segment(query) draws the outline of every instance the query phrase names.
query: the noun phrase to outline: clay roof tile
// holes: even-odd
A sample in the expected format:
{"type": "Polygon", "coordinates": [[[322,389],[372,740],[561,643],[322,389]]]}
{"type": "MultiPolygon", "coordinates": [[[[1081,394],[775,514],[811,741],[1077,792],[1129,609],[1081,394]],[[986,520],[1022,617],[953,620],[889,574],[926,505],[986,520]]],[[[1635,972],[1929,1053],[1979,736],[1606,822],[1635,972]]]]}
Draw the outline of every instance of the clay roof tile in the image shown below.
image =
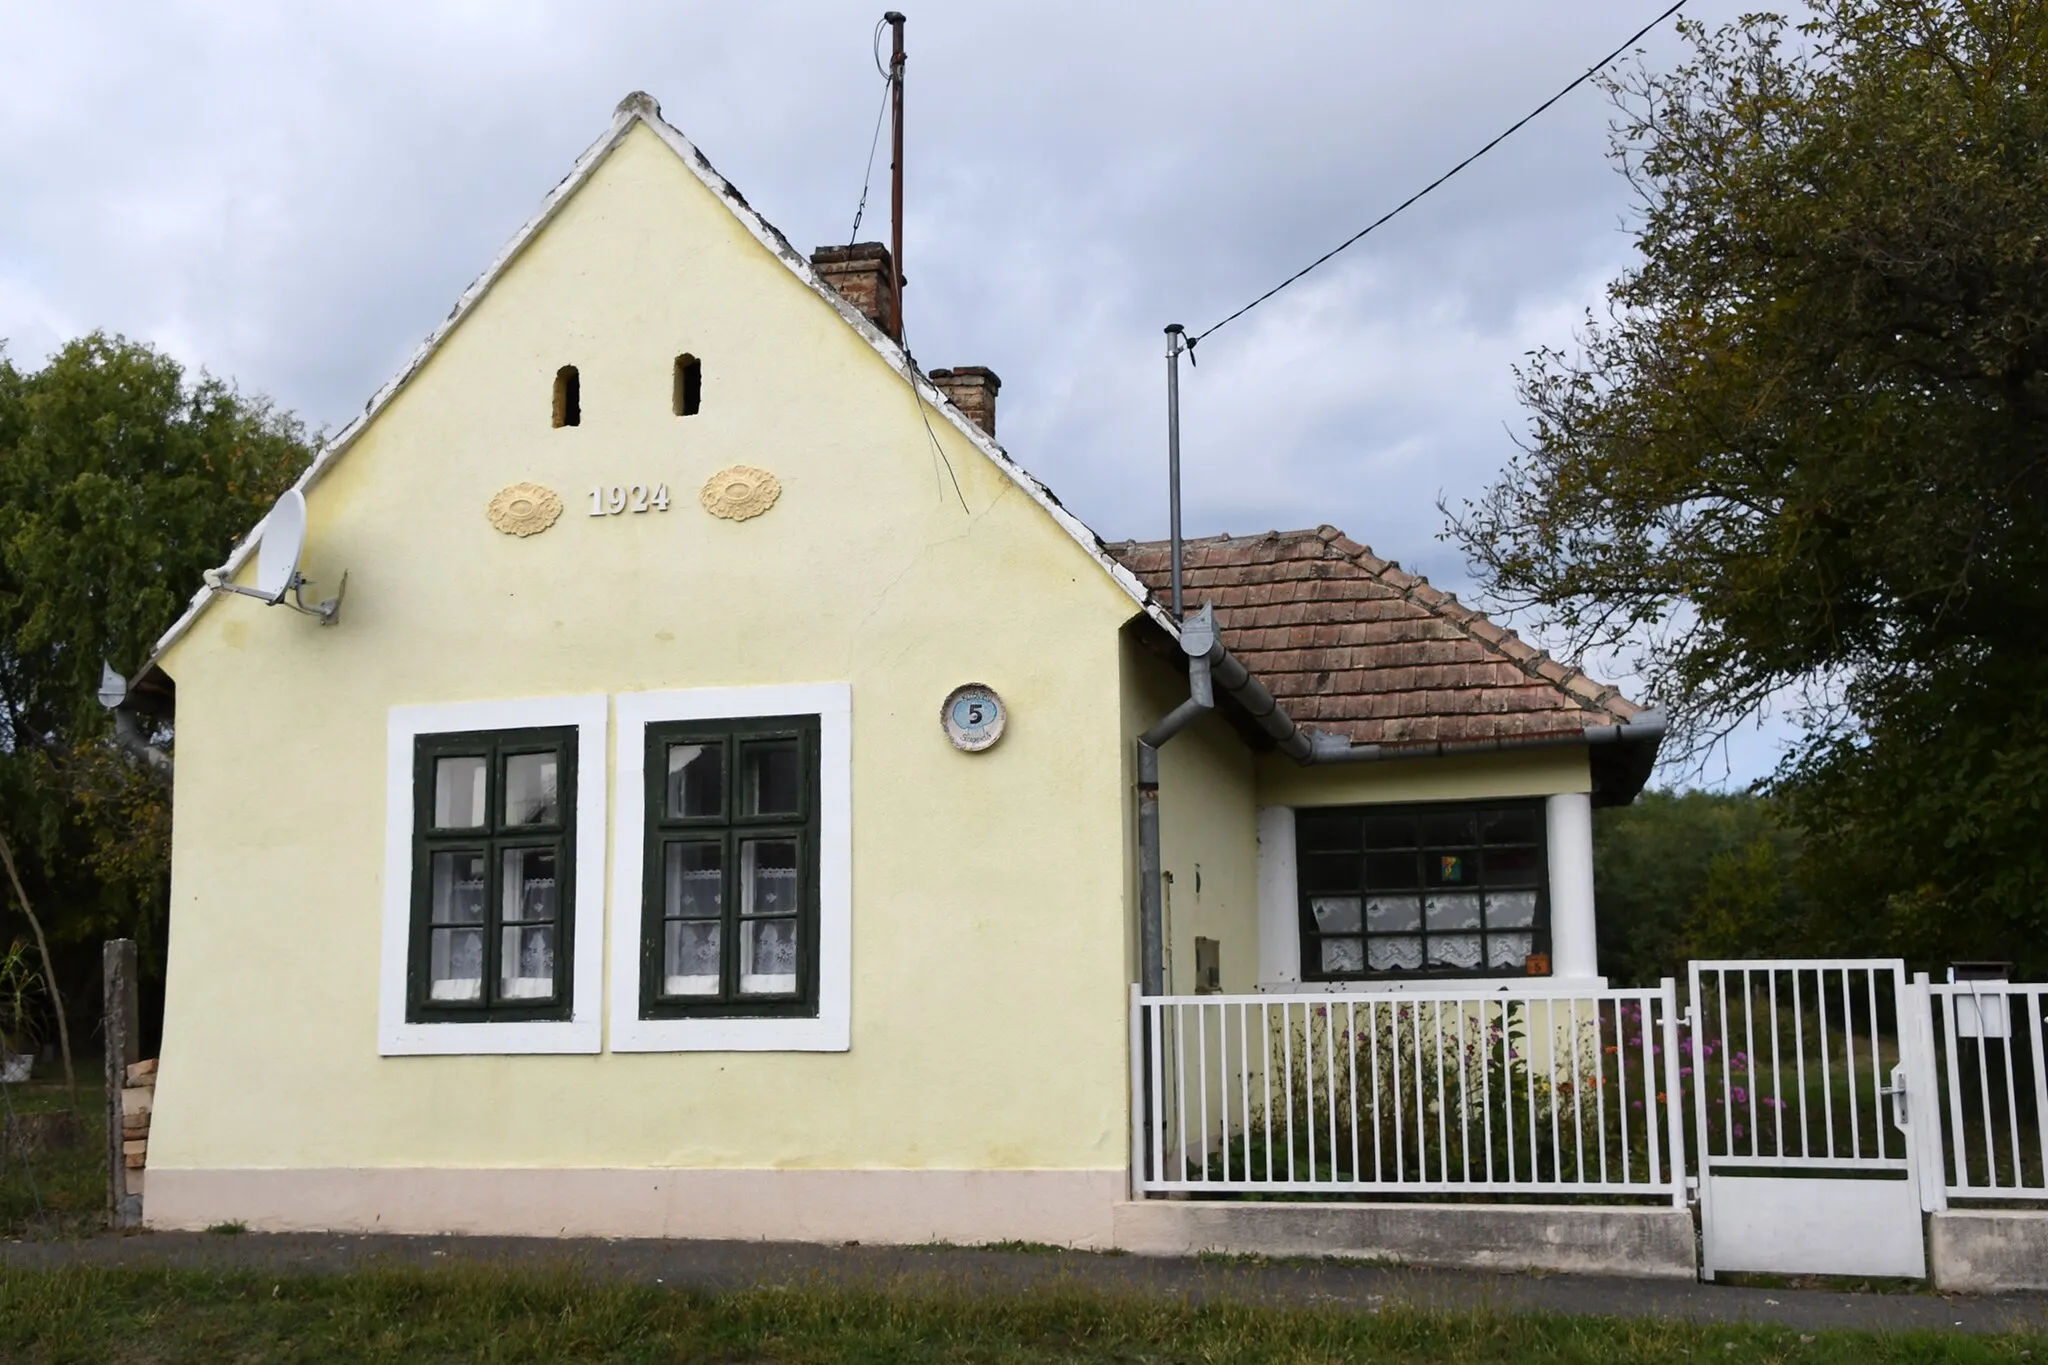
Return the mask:
{"type": "MultiPolygon", "coordinates": [[[[1225,645],[1279,697],[1297,721],[1386,747],[1493,739],[1568,736],[1578,729],[1624,722],[1642,710],[1613,689],[1556,660],[1441,589],[1326,524],[1313,529],[1198,538],[1184,543],[1183,579],[1190,606],[1213,600],[1225,645]]],[[[1106,548],[1156,595],[1165,593],[1170,576],[1166,541],[1110,543],[1106,548]]]]}

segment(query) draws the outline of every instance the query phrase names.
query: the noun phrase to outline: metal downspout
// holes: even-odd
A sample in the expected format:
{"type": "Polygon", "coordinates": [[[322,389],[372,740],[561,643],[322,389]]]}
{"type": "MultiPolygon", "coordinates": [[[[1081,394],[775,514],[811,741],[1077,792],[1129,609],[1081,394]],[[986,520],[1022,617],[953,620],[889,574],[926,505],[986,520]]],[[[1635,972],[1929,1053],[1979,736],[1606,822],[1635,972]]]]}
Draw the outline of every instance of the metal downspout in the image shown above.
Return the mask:
{"type": "Polygon", "coordinates": [[[1146,996],[1164,994],[1163,902],[1158,804],[1159,768],[1158,749],[1215,704],[1212,656],[1221,647],[1216,641],[1213,607],[1208,605],[1181,625],[1180,643],[1187,657],[1190,696],[1137,739],[1137,778],[1140,878],[1141,985],[1146,996]]]}

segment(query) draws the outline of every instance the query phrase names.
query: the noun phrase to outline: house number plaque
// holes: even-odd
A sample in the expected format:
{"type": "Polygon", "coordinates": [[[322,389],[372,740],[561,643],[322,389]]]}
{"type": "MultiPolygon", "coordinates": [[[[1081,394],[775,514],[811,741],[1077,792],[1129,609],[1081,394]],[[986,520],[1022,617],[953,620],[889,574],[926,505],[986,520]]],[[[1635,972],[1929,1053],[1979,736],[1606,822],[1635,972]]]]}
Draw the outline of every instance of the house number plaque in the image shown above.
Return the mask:
{"type": "Polygon", "coordinates": [[[948,694],[942,709],[942,724],[949,741],[962,751],[977,752],[991,748],[1002,736],[1006,720],[1006,711],[1003,703],[993,689],[981,684],[966,684],[948,694]]]}

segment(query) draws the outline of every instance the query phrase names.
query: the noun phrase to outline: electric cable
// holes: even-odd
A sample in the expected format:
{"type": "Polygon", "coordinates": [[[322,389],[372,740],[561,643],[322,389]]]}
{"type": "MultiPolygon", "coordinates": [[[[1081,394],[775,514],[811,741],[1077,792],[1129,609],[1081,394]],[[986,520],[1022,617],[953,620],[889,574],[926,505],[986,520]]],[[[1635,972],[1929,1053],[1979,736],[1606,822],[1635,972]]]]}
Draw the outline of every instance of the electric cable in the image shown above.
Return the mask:
{"type": "MultiPolygon", "coordinates": [[[[926,401],[917,386],[917,380],[923,373],[914,358],[909,346],[907,329],[899,317],[898,325],[906,366],[906,376],[913,401],[924,427],[934,455],[934,475],[936,484],[940,464],[942,464],[964,513],[971,512],[958,481],[957,474],[936,435],[929,420],[926,401]]],[[[938,492],[943,500],[944,486],[938,485],[938,492]]]]}
{"type": "MultiPolygon", "coordinates": [[[[858,204],[848,239],[849,247],[855,244],[869,194],[872,180],[872,169],[879,142],[879,133],[888,109],[890,96],[893,86],[893,76],[884,71],[884,82],[882,98],[871,138],[871,145],[858,204]]],[[[877,35],[881,29],[878,24],[877,35]]]]}
{"type": "Polygon", "coordinates": [[[1267,301],[1394,218],[1465,169],[1624,54],[1633,45],[1679,11],[1689,0],[1678,0],[1561,89],[1468,156],[1377,219],[1250,302],[1185,341],[1191,362],[1197,343],[1267,301]]]}

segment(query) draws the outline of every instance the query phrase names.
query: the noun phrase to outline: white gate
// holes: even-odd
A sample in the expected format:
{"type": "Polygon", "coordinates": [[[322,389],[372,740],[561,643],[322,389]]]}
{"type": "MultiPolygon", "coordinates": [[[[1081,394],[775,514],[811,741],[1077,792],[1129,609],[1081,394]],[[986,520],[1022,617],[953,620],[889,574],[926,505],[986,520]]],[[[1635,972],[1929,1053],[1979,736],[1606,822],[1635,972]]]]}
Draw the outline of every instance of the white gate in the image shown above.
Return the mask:
{"type": "Polygon", "coordinates": [[[1937,1119],[1927,1011],[1908,984],[1902,960],[1698,961],[1690,965],[1689,1052],[1702,1236],[1702,1275],[1733,1271],[1920,1277],[1925,1274],[1918,1148],[1928,1119],[1937,1119]]]}

